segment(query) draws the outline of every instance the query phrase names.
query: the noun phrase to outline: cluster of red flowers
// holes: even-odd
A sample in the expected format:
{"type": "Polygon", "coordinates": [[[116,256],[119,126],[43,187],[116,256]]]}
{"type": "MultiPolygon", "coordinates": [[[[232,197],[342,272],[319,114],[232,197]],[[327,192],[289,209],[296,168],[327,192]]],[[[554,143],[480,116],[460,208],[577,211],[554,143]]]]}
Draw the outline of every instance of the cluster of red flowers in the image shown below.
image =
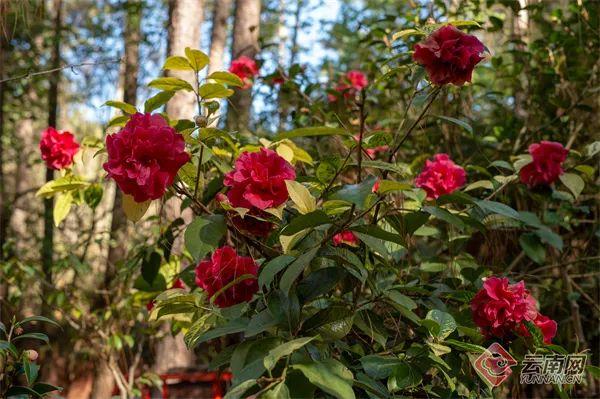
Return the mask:
{"type": "Polygon", "coordinates": [[[253,78],[258,75],[259,69],[255,61],[247,56],[241,56],[236,59],[232,61],[230,67],[228,71],[238,76],[244,83],[243,89],[247,89],[251,87],[253,83],[253,78]]]}
{"type": "Polygon", "coordinates": [[[123,129],[117,133],[106,137],[106,147],[108,155],[108,160],[103,166],[107,173],[109,178],[113,178],[121,190],[125,193],[132,196],[136,202],[142,202],[157,199],[163,196],[169,186],[173,184],[174,179],[179,169],[190,160],[190,156],[185,150],[185,142],[183,136],[175,131],[160,114],[137,113],[132,116],[123,129]]]}
{"type": "MultiPolygon", "coordinates": [[[[368,80],[366,76],[363,72],[356,70],[351,70],[346,73],[340,80],[334,88],[334,90],[342,95],[344,99],[349,99],[355,97],[358,92],[365,88],[368,84],[368,80]]],[[[331,103],[337,101],[339,95],[331,93],[328,95],[328,99],[331,103]]]]}
{"type": "Polygon", "coordinates": [[[501,338],[506,338],[513,334],[524,336],[531,336],[525,322],[531,322],[541,330],[545,343],[550,343],[557,331],[557,323],[537,311],[535,299],[531,296],[523,281],[510,285],[507,278],[490,277],[485,280],[482,288],[471,301],[471,308],[474,321],[488,338],[494,337],[501,338]]]}
{"type": "Polygon", "coordinates": [[[195,270],[196,279],[195,280],[197,285],[206,291],[211,298],[218,293],[218,295],[213,299],[215,304],[220,307],[228,307],[243,302],[249,301],[258,290],[258,284],[257,280],[258,266],[251,257],[247,257],[239,256],[233,248],[226,246],[215,250],[210,259],[204,260],[199,263],[195,270]],[[234,284],[230,284],[242,276],[247,277],[234,284]]]}
{"type": "Polygon", "coordinates": [[[541,141],[543,142],[531,144],[528,150],[532,158],[532,162],[524,166],[519,173],[521,182],[531,187],[543,185],[549,185],[555,182],[564,172],[562,165],[566,159],[569,151],[563,147],[561,143],[548,141],[541,141]]]}
{"type": "Polygon", "coordinates": [[[296,174],[292,165],[271,149],[261,148],[260,152],[243,152],[236,161],[233,170],[225,175],[224,185],[230,188],[227,194],[227,199],[231,206],[249,209],[248,213],[243,218],[238,215],[232,216],[232,222],[242,231],[259,236],[267,236],[273,227],[273,223],[263,220],[269,217],[265,210],[270,208],[274,208],[286,202],[289,197],[285,180],[295,180],[296,174]]]}
{"type": "Polygon", "coordinates": [[[45,131],[42,132],[41,139],[39,145],[41,157],[45,162],[48,168],[58,170],[70,167],[72,165],[74,156],[77,152],[79,148],[79,145],[72,134],[67,131],[59,131],[52,127],[48,127],[45,131]]]}

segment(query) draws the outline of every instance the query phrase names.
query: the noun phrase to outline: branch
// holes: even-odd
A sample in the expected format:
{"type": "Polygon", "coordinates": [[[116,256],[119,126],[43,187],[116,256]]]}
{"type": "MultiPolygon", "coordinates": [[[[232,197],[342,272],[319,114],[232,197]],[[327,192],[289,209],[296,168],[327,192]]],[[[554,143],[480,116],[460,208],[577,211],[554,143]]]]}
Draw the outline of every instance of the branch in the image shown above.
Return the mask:
{"type": "Polygon", "coordinates": [[[21,75],[0,80],[0,83],[3,83],[15,80],[28,79],[32,77],[41,75],[54,73],[66,69],[73,69],[86,66],[107,65],[105,64],[121,63],[123,59],[114,59],[112,60],[105,60],[97,62],[82,62],[84,63],[66,65],[61,67],[35,72],[28,72],[21,75]]]}

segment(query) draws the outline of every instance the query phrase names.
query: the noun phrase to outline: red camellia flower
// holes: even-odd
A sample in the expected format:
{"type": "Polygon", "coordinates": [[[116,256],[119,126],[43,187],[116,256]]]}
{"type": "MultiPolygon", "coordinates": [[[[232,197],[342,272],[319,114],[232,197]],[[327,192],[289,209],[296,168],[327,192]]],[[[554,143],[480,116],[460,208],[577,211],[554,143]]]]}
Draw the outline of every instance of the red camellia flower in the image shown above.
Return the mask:
{"type": "Polygon", "coordinates": [[[423,41],[415,46],[415,50],[413,55],[413,59],[420,64],[425,67],[430,80],[433,84],[440,85],[451,83],[459,86],[471,81],[472,74],[474,67],[484,58],[480,55],[485,51],[485,47],[475,36],[467,34],[450,25],[446,25],[436,30],[423,41]]]}
{"type": "Polygon", "coordinates": [[[108,172],[108,178],[113,178],[119,187],[124,193],[132,196],[136,202],[142,202],[159,198],[166,192],[167,187],[172,184],[178,171],[190,158],[189,154],[185,152],[185,144],[183,136],[170,127],[164,118],[157,114],[147,114],[135,113],[130,119],[122,130],[115,134],[107,136],[106,141],[108,160],[102,167],[108,172]]]}
{"type": "Polygon", "coordinates": [[[373,192],[371,193],[377,193],[380,187],[380,180],[378,180],[380,179],[376,180],[373,186],[371,191],[373,192]]]}
{"type": "Polygon", "coordinates": [[[490,277],[485,280],[482,288],[471,301],[471,308],[474,321],[481,329],[486,336],[493,336],[501,338],[505,336],[510,332],[515,330],[522,322],[535,320],[537,313],[535,301],[526,289],[523,280],[515,284],[510,284],[507,278],[490,277]]]}
{"type": "Polygon", "coordinates": [[[77,152],[79,148],[79,144],[75,140],[73,134],[67,131],[57,131],[54,127],[49,127],[43,131],[39,145],[42,159],[44,160],[48,168],[58,170],[72,166],[74,156],[77,152]]]}
{"type": "MultiPolygon", "coordinates": [[[[335,91],[342,94],[344,99],[349,99],[354,97],[357,92],[365,88],[368,84],[368,80],[366,76],[363,72],[356,70],[352,70],[347,72],[337,84],[334,88],[335,91]]],[[[337,101],[338,96],[332,94],[328,94],[328,99],[331,103],[337,101]]]]}
{"type": "Polygon", "coordinates": [[[359,246],[359,239],[352,231],[346,230],[334,235],[332,239],[334,246],[339,246],[345,244],[350,246],[355,247],[359,246]]]}
{"type": "Polygon", "coordinates": [[[463,168],[457,165],[451,160],[447,154],[435,154],[433,161],[427,160],[422,171],[417,177],[414,184],[427,192],[427,199],[436,199],[442,195],[449,194],[453,192],[466,183],[466,174],[463,168]]]}
{"type": "Polygon", "coordinates": [[[236,228],[242,232],[253,236],[262,237],[268,236],[275,226],[272,222],[262,219],[267,219],[269,215],[261,211],[254,208],[243,217],[236,213],[231,219],[236,228]]]}
{"type": "Polygon", "coordinates": [[[507,278],[490,277],[484,281],[483,287],[470,302],[474,321],[488,338],[492,337],[503,338],[512,333],[524,336],[531,336],[524,323],[531,322],[541,329],[545,342],[550,344],[557,331],[557,322],[539,313],[536,308],[536,301],[526,289],[523,281],[510,285],[507,278]]]}
{"type": "Polygon", "coordinates": [[[227,196],[232,206],[252,209],[254,207],[260,210],[276,207],[286,202],[289,196],[286,185],[284,180],[294,180],[296,176],[293,166],[275,152],[269,149],[261,148],[260,152],[243,152],[237,159],[233,170],[225,175],[224,185],[230,187],[227,196]]]}
{"type": "Polygon", "coordinates": [[[356,70],[351,70],[346,73],[346,78],[352,88],[358,91],[362,90],[364,88],[368,85],[368,80],[366,76],[363,72],[356,70]]]}
{"type": "Polygon", "coordinates": [[[244,83],[243,89],[247,89],[252,86],[252,79],[257,75],[259,71],[256,62],[252,59],[246,56],[240,56],[240,57],[232,61],[230,67],[228,71],[238,76],[244,83]]]}
{"type": "Polygon", "coordinates": [[[519,173],[521,182],[531,187],[542,185],[549,185],[555,182],[564,172],[562,165],[567,158],[568,150],[563,147],[561,143],[548,141],[541,141],[543,142],[531,144],[528,150],[532,157],[532,162],[524,166],[519,173]]]}
{"type": "MultiPolygon", "coordinates": [[[[258,271],[258,267],[252,258],[239,256],[233,248],[226,246],[214,251],[210,259],[201,261],[195,269],[196,280],[196,284],[207,292],[210,297],[226,286],[237,278],[243,275],[248,275],[257,276],[258,271]]],[[[227,289],[214,299],[214,303],[220,307],[228,307],[243,302],[249,301],[258,290],[258,285],[256,277],[252,277],[240,281],[227,289]]]]}

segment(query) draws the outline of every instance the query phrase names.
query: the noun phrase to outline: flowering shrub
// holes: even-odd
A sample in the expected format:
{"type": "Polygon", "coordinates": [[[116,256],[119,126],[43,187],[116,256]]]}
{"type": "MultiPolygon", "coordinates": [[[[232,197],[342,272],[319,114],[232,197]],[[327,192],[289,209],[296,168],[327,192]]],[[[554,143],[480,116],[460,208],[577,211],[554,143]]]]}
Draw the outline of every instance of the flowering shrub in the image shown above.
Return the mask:
{"type": "MultiPolygon", "coordinates": [[[[152,322],[172,321],[175,331],[184,331],[189,350],[224,337],[210,368],[229,368],[234,373],[229,397],[465,397],[490,396],[492,388],[480,383],[470,367],[470,359],[498,340],[520,359],[528,353],[564,353],[557,335],[559,319],[535,300],[543,294],[509,273],[513,265],[487,263],[482,236],[515,234],[520,259],[543,265],[547,254],[561,253],[564,243],[558,232],[563,226],[522,199],[529,195],[542,195],[528,187],[554,183],[552,194],[540,200],[558,209],[575,206],[586,186],[581,169],[586,160],[554,143],[532,144],[529,153],[492,161],[484,166],[473,164],[449,142],[446,151],[407,159],[404,147],[426,121],[434,120],[456,125],[474,135],[472,127],[463,120],[429,113],[435,102],[454,98],[469,87],[458,87],[469,81],[485,47],[479,40],[447,24],[413,30],[426,38],[414,47],[415,71],[410,104],[402,120],[392,119],[388,126],[371,131],[380,121],[367,119],[378,103],[374,98],[386,88],[380,77],[353,70],[334,83],[334,94],[323,86],[312,104],[319,126],[301,126],[269,137],[243,136],[201,123],[215,116],[215,99],[225,99],[244,87],[258,71],[252,60],[235,59],[229,72],[219,71],[200,79],[208,57],[197,50],[186,49],[186,57],[168,58],[165,64],[192,71],[199,77],[193,82],[171,77],[156,78],[148,86],[160,91],[143,105],[145,114],[138,113],[133,104],[110,103],[127,113],[108,123],[122,130],[106,137],[106,172],[133,201],[124,201],[125,212],[134,222],[142,218],[150,202],[177,196],[196,216],[189,225],[181,219],[166,226],[150,255],[146,251],[131,262],[141,270],[134,285],[140,297],[153,300],[147,319],[152,322]],[[187,120],[172,121],[154,112],[180,90],[196,94],[202,115],[190,115],[187,120]],[[183,229],[184,250],[173,254],[164,237],[173,237],[183,229]],[[304,145],[312,136],[323,147],[304,145]],[[518,194],[518,202],[504,195],[511,190],[518,194]],[[328,118],[333,107],[345,113],[328,118]],[[189,289],[172,284],[181,279],[189,289]]],[[[92,184],[80,176],[64,175],[70,186],[50,182],[39,191],[40,196],[79,195],[92,184]]],[[[591,148],[580,149],[594,156],[598,151],[591,148]]],[[[293,90],[293,75],[284,85],[293,90]]]]}

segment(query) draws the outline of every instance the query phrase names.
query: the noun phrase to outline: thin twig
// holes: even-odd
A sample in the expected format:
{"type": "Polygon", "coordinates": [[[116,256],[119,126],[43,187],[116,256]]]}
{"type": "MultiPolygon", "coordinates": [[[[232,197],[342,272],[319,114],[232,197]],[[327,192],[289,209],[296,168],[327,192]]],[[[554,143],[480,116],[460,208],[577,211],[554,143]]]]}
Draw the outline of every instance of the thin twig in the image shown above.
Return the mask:
{"type": "Polygon", "coordinates": [[[120,63],[124,61],[121,59],[106,60],[97,62],[82,62],[84,63],[66,65],[61,67],[35,72],[28,72],[21,75],[0,80],[0,83],[4,83],[10,81],[23,79],[27,79],[32,77],[57,72],[66,69],[72,69],[86,66],[107,65],[105,64],[120,63]]]}

